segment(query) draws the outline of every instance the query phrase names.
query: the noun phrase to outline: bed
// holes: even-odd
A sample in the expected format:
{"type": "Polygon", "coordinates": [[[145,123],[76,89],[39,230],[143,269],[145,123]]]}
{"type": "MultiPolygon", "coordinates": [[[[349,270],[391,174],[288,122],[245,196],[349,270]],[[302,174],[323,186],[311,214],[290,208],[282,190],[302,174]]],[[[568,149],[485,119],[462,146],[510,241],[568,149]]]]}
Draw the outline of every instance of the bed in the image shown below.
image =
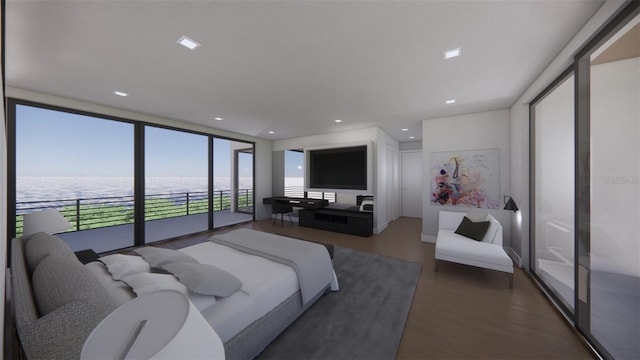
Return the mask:
{"type": "MultiPolygon", "coordinates": [[[[184,256],[195,260],[196,266],[218,269],[224,280],[210,285],[223,294],[212,295],[193,292],[202,290],[202,281],[189,281],[183,273],[157,274],[157,256],[145,253],[146,249],[158,250],[152,247],[137,249],[142,256],[134,258],[138,265],[113,266],[106,260],[82,265],[64,242],[55,236],[40,234],[29,239],[14,239],[12,243],[12,279],[17,331],[26,355],[30,358],[78,358],[84,341],[99,322],[115,309],[141,293],[168,286],[187,287],[186,294],[224,343],[226,359],[250,359],[255,357],[289,325],[327,291],[339,289],[326,246],[247,229],[238,229],[222,235],[214,235],[208,241],[175,251],[169,251],[171,258],[184,256]],[[150,278],[173,279],[172,285],[158,285],[145,279],[150,278]],[[74,286],[67,286],[68,279],[74,279],[74,286]],[[59,268],[63,271],[49,271],[47,267],[59,268]],[[237,283],[228,279],[237,279],[241,286],[235,290],[237,283]],[[61,289],[69,293],[60,298],[61,289]],[[139,267],[134,273],[126,272],[135,267],[139,267]],[[42,305],[50,303],[43,312],[42,305]]],[[[180,267],[170,261],[163,266],[171,269],[180,267]]],[[[159,258],[166,261],[165,254],[159,258]]]]}

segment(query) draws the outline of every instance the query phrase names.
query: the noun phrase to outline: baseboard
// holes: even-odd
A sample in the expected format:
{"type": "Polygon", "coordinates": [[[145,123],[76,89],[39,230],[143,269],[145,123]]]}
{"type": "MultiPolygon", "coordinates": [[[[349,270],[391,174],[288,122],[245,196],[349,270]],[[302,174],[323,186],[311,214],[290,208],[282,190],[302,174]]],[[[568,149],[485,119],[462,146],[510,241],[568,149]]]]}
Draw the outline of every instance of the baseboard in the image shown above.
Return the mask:
{"type": "Polygon", "coordinates": [[[421,241],[426,242],[432,243],[436,243],[436,241],[437,237],[432,235],[421,234],[421,241]]]}
{"type": "Polygon", "coordinates": [[[509,248],[508,249],[508,254],[520,269],[522,267],[522,263],[521,258],[511,247],[509,248]]]}
{"type": "Polygon", "coordinates": [[[388,226],[388,223],[386,223],[379,226],[374,229],[374,234],[378,234],[385,230],[388,226]]]}

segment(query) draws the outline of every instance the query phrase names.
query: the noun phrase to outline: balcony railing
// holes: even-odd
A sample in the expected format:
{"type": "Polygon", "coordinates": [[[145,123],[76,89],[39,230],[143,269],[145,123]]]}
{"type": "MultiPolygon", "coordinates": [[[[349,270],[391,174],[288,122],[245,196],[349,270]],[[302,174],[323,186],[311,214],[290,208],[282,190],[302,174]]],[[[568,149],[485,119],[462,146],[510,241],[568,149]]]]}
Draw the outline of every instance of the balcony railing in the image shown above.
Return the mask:
{"type": "MultiPolygon", "coordinates": [[[[21,236],[23,232],[23,215],[35,211],[51,208],[56,208],[72,225],[72,229],[67,231],[77,231],[133,223],[134,219],[134,196],[120,196],[118,197],[104,197],[16,202],[16,236],[21,236]]],[[[150,194],[145,197],[145,221],[156,220],[208,212],[208,191],[188,192],[157,194],[150,194]]],[[[231,190],[218,190],[213,192],[213,211],[229,210],[231,206],[231,190]]],[[[239,189],[236,194],[237,209],[253,208],[253,189],[239,189]]]]}

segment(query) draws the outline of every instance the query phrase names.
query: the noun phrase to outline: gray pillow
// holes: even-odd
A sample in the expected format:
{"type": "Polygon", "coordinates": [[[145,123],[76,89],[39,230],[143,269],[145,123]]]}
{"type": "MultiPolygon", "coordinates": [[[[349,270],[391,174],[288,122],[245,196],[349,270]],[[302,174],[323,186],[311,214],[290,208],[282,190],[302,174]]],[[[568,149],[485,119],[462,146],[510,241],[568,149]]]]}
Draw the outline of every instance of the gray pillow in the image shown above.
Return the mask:
{"type": "Polygon", "coordinates": [[[481,242],[483,238],[490,226],[490,221],[480,222],[472,222],[469,218],[465,216],[462,221],[458,227],[455,231],[455,233],[481,242]]]}
{"type": "Polygon", "coordinates": [[[56,255],[51,255],[44,258],[38,265],[33,273],[32,282],[33,294],[41,316],[45,315],[73,301],[88,299],[95,296],[102,297],[107,296],[97,279],[79,261],[56,255]]]}
{"type": "Polygon", "coordinates": [[[168,249],[149,246],[136,249],[133,251],[142,256],[153,268],[161,268],[165,265],[171,263],[179,262],[198,263],[198,261],[192,257],[178,250],[168,249]]]}
{"type": "Polygon", "coordinates": [[[163,266],[163,269],[174,275],[181,282],[186,286],[189,291],[206,295],[212,295],[220,297],[227,297],[238,291],[243,285],[241,281],[233,275],[212,265],[204,264],[198,264],[183,262],[177,262],[169,264],[163,266]]]}
{"type": "Polygon", "coordinates": [[[32,274],[40,262],[49,255],[52,254],[73,259],[77,261],[75,254],[71,249],[66,242],[57,236],[47,234],[42,232],[34,235],[29,239],[26,242],[24,246],[24,254],[30,274],[32,274]]]}

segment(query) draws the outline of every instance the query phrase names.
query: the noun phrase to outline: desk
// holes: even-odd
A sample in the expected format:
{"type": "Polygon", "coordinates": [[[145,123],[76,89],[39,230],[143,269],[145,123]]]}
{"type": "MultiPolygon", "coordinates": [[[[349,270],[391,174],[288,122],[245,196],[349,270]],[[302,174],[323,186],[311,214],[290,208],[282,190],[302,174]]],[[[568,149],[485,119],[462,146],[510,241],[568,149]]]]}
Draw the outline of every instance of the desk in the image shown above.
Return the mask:
{"type": "Polygon", "coordinates": [[[308,209],[318,209],[328,205],[329,204],[328,200],[320,199],[305,198],[293,197],[279,196],[281,197],[271,197],[263,198],[263,204],[269,205],[275,202],[287,203],[297,207],[308,209]]]}
{"type": "Polygon", "coordinates": [[[358,207],[354,207],[341,209],[337,208],[307,209],[299,211],[299,225],[302,226],[362,236],[370,236],[373,232],[373,213],[369,212],[363,212],[357,211],[358,207]]]}

